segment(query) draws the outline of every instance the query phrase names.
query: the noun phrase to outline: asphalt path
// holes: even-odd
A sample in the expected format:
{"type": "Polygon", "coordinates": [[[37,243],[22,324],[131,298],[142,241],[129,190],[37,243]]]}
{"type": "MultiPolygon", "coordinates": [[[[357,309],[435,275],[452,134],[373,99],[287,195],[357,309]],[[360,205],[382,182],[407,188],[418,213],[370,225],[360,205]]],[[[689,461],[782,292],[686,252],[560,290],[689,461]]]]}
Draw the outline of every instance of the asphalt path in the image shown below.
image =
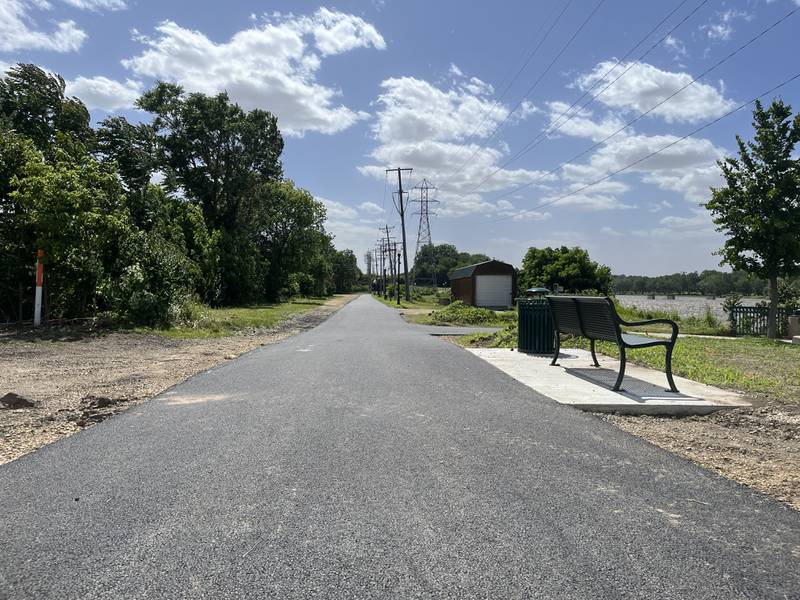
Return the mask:
{"type": "Polygon", "coordinates": [[[627,434],[593,416],[554,403],[458,347],[405,324],[395,311],[364,295],[313,330],[253,352],[198,375],[145,404],[0,467],[0,598],[167,598],[632,598],[719,599],[800,598],[800,513],[627,434]]]}

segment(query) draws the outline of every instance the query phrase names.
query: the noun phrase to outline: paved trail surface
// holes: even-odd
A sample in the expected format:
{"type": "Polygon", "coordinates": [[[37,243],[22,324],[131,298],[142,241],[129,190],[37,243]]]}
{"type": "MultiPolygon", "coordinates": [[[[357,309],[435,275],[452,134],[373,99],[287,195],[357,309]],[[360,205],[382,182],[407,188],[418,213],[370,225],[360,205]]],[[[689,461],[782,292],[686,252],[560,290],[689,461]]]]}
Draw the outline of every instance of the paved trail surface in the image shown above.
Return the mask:
{"type": "Polygon", "coordinates": [[[542,398],[464,350],[407,326],[393,310],[362,296],[315,329],[276,345],[264,347],[195,377],[150,402],[0,468],[0,598],[282,598],[721,598],[800,598],[800,513],[701,469],[597,419],[542,398]]]}

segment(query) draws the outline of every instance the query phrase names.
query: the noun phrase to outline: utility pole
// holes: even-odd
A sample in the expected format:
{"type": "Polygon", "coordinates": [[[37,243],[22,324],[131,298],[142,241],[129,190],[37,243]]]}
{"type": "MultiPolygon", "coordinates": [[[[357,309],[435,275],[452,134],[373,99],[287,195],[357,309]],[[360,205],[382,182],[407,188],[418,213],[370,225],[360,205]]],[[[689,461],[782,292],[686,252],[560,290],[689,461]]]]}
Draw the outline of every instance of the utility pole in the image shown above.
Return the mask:
{"type": "MultiPolygon", "coordinates": [[[[416,214],[420,216],[415,256],[414,268],[415,282],[417,282],[416,273],[417,262],[421,249],[432,244],[429,215],[434,214],[430,210],[430,203],[437,204],[438,200],[429,198],[429,191],[438,189],[426,179],[412,189],[419,190],[419,200],[411,200],[419,204],[419,210],[416,214]]],[[[432,266],[432,275],[431,282],[434,288],[437,286],[436,264],[434,259],[432,266]]]]}
{"type": "MultiPolygon", "coordinates": [[[[390,237],[390,232],[394,229],[393,225],[391,228],[387,223],[384,227],[378,229],[385,235],[382,241],[382,258],[384,255],[388,259],[389,269],[392,276],[394,275],[394,262],[391,247],[393,238],[390,237]]],[[[384,270],[384,298],[388,298],[387,291],[385,269],[384,270]]]]}
{"type": "Polygon", "coordinates": [[[387,173],[396,171],[398,180],[398,188],[397,197],[398,201],[395,204],[400,215],[402,236],[403,257],[405,282],[405,295],[406,301],[411,301],[410,284],[408,274],[408,267],[405,222],[405,199],[402,186],[402,171],[411,172],[412,168],[394,168],[385,170],[387,173]]]}
{"type": "MultiPolygon", "coordinates": [[[[400,299],[399,275],[400,265],[400,256],[401,256],[400,252],[396,252],[397,260],[397,266],[398,278],[396,286],[397,292],[397,303],[398,307],[401,304],[400,299]]],[[[408,288],[408,282],[406,278],[406,288],[408,288]]],[[[396,242],[395,244],[395,251],[396,249],[396,242]]]]}

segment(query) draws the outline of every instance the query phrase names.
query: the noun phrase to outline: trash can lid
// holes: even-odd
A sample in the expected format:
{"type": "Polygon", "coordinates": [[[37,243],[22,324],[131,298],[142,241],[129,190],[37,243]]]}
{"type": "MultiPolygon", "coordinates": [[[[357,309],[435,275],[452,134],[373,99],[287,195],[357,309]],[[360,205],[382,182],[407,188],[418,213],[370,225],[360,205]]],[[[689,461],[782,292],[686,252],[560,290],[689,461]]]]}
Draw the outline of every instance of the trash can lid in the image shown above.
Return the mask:
{"type": "Polygon", "coordinates": [[[526,293],[550,293],[550,290],[546,288],[542,287],[535,287],[531,288],[527,288],[526,293]]]}

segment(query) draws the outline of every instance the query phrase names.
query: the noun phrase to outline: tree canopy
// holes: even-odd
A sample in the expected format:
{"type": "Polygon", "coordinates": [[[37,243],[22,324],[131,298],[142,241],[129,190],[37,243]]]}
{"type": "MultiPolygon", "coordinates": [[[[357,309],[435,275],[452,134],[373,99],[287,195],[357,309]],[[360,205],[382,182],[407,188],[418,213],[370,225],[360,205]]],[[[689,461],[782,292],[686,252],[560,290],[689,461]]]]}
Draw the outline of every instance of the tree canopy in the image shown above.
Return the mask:
{"type": "Polygon", "coordinates": [[[46,317],[75,317],[106,313],[132,323],[165,324],[175,320],[187,303],[238,304],[279,300],[295,294],[322,295],[351,289],[360,275],[352,252],[335,250],[325,227],[325,205],[284,177],[280,159],[284,144],[275,116],[264,110],[245,111],[224,95],[187,94],[177,85],[159,82],[139,99],[137,106],[153,115],[152,121],[134,124],[119,116],[110,117],[91,128],[88,111],[79,99],[66,97],[64,80],[33,65],[16,65],[0,81],[0,320],[31,318],[33,276],[31,270],[37,248],[45,250],[45,301],[46,317]]]}
{"type": "Polygon", "coordinates": [[[711,213],[718,230],[726,235],[724,246],[719,252],[722,262],[767,280],[769,284],[770,306],[768,325],[768,337],[776,337],[776,314],[778,303],[778,278],[800,275],[800,162],[793,154],[800,137],[800,114],[792,118],[791,107],[776,99],[767,110],[757,100],[753,114],[754,140],[746,142],[737,134],[738,157],[728,157],[718,162],[726,185],[712,190],[711,199],[704,205],[711,213]]]}
{"type": "Polygon", "coordinates": [[[587,251],[578,247],[570,248],[563,246],[559,248],[529,248],[523,260],[519,275],[520,290],[532,287],[545,287],[552,290],[554,285],[558,284],[566,291],[579,293],[591,291],[604,294],[611,293],[611,278],[610,269],[591,260],[587,251]]]}
{"type": "Polygon", "coordinates": [[[460,252],[454,245],[448,244],[431,245],[422,246],[415,258],[413,272],[416,279],[428,281],[433,281],[435,271],[437,284],[442,285],[449,285],[449,276],[456,268],[490,260],[487,255],[480,253],[473,254],[466,252],[460,252]]]}

